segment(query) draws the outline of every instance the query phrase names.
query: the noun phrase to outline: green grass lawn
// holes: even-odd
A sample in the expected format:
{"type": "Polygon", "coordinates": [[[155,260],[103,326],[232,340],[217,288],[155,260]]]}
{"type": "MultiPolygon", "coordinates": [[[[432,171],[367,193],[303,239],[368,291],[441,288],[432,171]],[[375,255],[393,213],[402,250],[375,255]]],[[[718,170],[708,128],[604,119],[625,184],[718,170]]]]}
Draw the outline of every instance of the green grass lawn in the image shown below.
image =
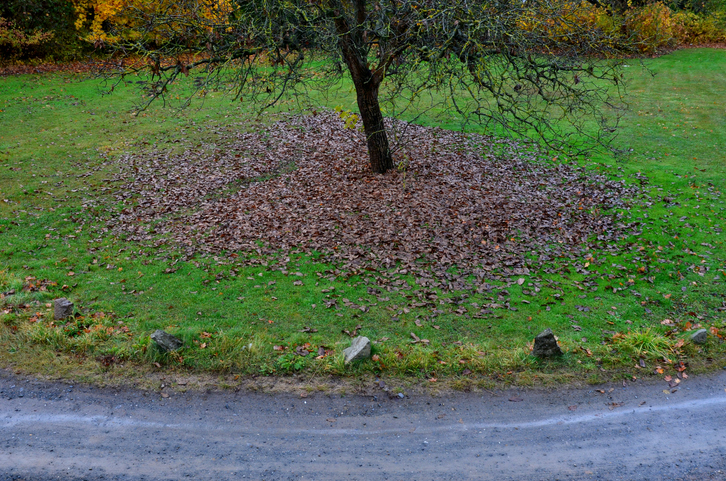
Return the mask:
{"type": "MultiPolygon", "coordinates": [[[[175,139],[197,140],[210,149],[206,129],[233,126],[253,113],[245,103],[231,103],[222,93],[212,92],[183,112],[157,103],[137,116],[130,109],[141,97],[134,84],[104,97],[97,81],[69,75],[27,75],[0,79],[0,292],[16,291],[0,300],[0,365],[47,375],[93,374],[116,375],[120,362],[141,372],[160,366],[246,376],[306,372],[312,376],[377,374],[449,381],[462,388],[505,382],[524,385],[562,381],[599,382],[615,378],[634,379],[686,365],[692,373],[726,366],[724,342],[717,336],[726,331],[726,297],[723,190],[726,186],[726,109],[722,100],[726,87],[726,50],[692,49],[645,61],[646,70],[635,61],[626,70],[630,78],[629,103],[613,153],[576,160],[589,169],[632,183],[647,182],[647,197],[618,213],[624,222],[639,221],[641,234],[619,240],[618,248],[580,251],[576,257],[556,258],[508,289],[512,310],[498,309],[483,318],[472,317],[477,306],[490,301],[491,294],[461,293],[441,296],[435,321],[420,323],[432,310],[411,304],[417,289],[387,293],[382,301],[370,295],[362,278],[336,276],[335,267],[301,254],[291,256],[286,273],[271,268],[279,259],[261,256],[251,265],[230,254],[200,255],[188,259],[172,245],[139,245],[111,235],[105,224],[116,214],[112,159],[139,142],[173,147],[175,139]],[[360,333],[375,341],[376,360],[345,367],[340,353],[351,340],[342,330],[352,331],[361,324],[360,333]],[[528,354],[533,337],[545,327],[553,328],[567,354],[558,361],[539,361],[528,354]],[[177,354],[158,353],[148,338],[155,329],[165,329],[187,342],[177,354]],[[80,316],[69,322],[54,322],[48,302],[60,296],[74,300],[80,316]],[[325,309],[325,301],[335,295],[369,305],[371,310],[325,309]],[[687,336],[699,325],[716,333],[705,346],[693,345],[687,336]],[[412,344],[411,333],[431,342],[412,344]],[[304,347],[312,352],[306,357],[293,354],[304,347]]],[[[419,122],[434,124],[436,119],[424,117],[419,122]]],[[[330,96],[331,107],[341,101],[330,96]]]]}

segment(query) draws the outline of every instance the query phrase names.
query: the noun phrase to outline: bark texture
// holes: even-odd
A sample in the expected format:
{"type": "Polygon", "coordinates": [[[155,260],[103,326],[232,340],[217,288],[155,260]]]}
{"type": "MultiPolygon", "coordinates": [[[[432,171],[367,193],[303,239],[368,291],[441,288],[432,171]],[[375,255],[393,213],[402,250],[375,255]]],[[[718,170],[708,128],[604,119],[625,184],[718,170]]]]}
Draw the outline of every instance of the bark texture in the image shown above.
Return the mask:
{"type": "MultiPolygon", "coordinates": [[[[340,36],[339,42],[342,56],[348,68],[356,90],[357,102],[366,134],[369,157],[372,171],[376,173],[384,173],[393,167],[393,161],[378,98],[379,87],[383,79],[383,69],[375,72],[371,70],[366,57],[363,37],[359,29],[352,28],[343,17],[339,16],[335,21],[336,28],[340,36]]],[[[365,16],[364,1],[358,0],[358,23],[362,23],[365,16]]]]}
{"type": "Polygon", "coordinates": [[[388,170],[393,168],[393,161],[378,98],[378,85],[369,86],[364,84],[359,87],[356,83],[357,97],[357,102],[363,123],[366,136],[371,168],[373,172],[380,173],[384,173],[388,170]]]}

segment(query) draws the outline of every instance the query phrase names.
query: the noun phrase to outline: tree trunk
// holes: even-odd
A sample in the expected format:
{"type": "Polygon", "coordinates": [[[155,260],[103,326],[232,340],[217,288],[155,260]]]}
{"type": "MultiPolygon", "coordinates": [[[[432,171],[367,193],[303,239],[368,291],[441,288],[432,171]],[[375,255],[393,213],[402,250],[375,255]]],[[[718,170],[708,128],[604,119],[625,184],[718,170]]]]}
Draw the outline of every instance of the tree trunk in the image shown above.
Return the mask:
{"type": "MultiPolygon", "coordinates": [[[[347,65],[357,93],[357,102],[363,123],[366,136],[370,163],[372,171],[376,173],[384,173],[388,170],[393,168],[393,161],[378,99],[379,87],[383,78],[371,71],[366,58],[367,49],[365,40],[360,28],[351,27],[351,22],[338,12],[335,18],[336,28],[339,34],[339,42],[343,59],[347,65]]],[[[362,25],[365,21],[365,0],[356,0],[357,24],[362,25]]]]}
{"type": "Polygon", "coordinates": [[[378,85],[371,78],[368,83],[360,83],[356,82],[357,102],[363,123],[366,136],[370,163],[372,171],[376,173],[384,173],[388,170],[394,167],[393,161],[382,115],[378,99],[378,85]]]}

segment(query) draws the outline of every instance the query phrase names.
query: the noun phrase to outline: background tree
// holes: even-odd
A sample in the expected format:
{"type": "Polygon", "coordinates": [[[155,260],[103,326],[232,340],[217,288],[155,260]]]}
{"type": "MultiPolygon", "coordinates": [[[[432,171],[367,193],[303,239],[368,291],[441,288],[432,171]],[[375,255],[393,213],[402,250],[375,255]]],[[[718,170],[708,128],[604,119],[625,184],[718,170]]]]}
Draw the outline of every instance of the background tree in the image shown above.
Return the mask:
{"type": "Polygon", "coordinates": [[[79,57],[91,51],[88,45],[82,41],[75,28],[76,8],[72,0],[1,0],[0,5],[0,17],[5,19],[4,27],[0,27],[0,62],[7,60],[35,58],[58,60],[67,60],[79,57]],[[2,33],[11,30],[15,33],[6,36],[2,33]]]}
{"type": "Polygon", "coordinates": [[[437,103],[446,110],[457,112],[463,122],[477,122],[491,128],[540,137],[553,146],[573,145],[584,139],[603,143],[613,130],[606,108],[620,101],[621,76],[615,58],[617,41],[604,29],[583,22],[565,0],[461,0],[456,2],[433,0],[238,0],[226,2],[215,0],[180,0],[138,4],[131,0],[108,19],[105,34],[117,53],[140,56],[143,61],[125,69],[125,73],[147,67],[157,82],[151,99],[164,96],[171,82],[194,69],[204,69],[209,80],[235,81],[236,95],[272,104],[288,95],[301,94],[348,74],[354,86],[373,171],[382,173],[395,166],[381,104],[400,109],[437,103]],[[133,25],[134,35],[125,33],[133,25]]]}

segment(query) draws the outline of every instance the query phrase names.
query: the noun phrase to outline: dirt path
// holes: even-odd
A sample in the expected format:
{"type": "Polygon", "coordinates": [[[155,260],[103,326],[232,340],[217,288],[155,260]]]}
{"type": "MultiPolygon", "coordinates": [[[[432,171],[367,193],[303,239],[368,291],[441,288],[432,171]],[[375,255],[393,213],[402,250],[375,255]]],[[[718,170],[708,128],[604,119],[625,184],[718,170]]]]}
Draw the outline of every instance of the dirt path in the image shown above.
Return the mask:
{"type": "Polygon", "coordinates": [[[0,370],[0,480],[83,479],[87,480],[246,479],[395,479],[493,479],[569,480],[576,479],[632,480],[726,479],[726,372],[714,377],[689,379],[674,393],[664,394],[665,383],[645,385],[637,383],[603,388],[552,392],[518,391],[433,397],[421,396],[389,399],[388,395],[332,397],[317,393],[303,399],[298,396],[225,392],[203,393],[170,393],[170,397],[128,389],[103,389],[20,379],[0,370]]]}

